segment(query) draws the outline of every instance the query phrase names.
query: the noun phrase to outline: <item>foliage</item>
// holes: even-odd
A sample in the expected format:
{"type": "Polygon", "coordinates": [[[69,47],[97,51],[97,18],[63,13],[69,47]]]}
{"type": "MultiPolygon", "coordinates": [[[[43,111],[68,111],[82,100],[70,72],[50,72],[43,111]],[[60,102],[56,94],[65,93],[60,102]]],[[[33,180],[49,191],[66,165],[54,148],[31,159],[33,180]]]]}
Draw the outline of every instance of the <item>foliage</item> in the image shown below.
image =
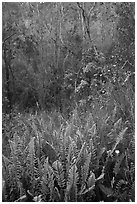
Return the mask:
{"type": "MultiPolygon", "coordinates": [[[[22,115],[15,115],[12,120],[12,124],[15,122],[14,128],[9,130],[12,137],[8,140],[9,146],[8,150],[9,154],[5,156],[5,152],[3,152],[3,201],[12,201],[25,199],[26,202],[32,195],[31,200],[50,201],[130,201],[134,201],[135,162],[134,159],[135,153],[134,144],[135,144],[133,132],[129,136],[128,129],[125,122],[122,119],[116,120],[116,114],[110,116],[109,121],[113,118],[112,125],[109,129],[100,134],[98,126],[99,121],[95,122],[93,118],[95,117],[94,113],[88,113],[88,120],[83,118],[76,110],[68,121],[64,119],[57,113],[53,113],[52,117],[44,113],[35,115],[29,114],[25,117],[22,115]],[[105,136],[108,137],[104,140],[105,136]]],[[[102,129],[106,127],[105,121],[102,125],[102,129]]]]}
{"type": "Polygon", "coordinates": [[[135,46],[135,23],[134,10],[135,4],[130,2],[46,2],[3,2],[2,51],[2,71],[3,76],[2,87],[2,103],[3,107],[2,122],[2,198],[5,202],[81,202],[135,202],[135,46]]]}
{"type": "Polygon", "coordinates": [[[99,94],[96,91],[104,92],[105,82],[108,87],[108,82],[112,84],[113,79],[118,77],[123,79],[130,78],[134,87],[134,3],[94,3],[90,2],[84,3],[52,3],[48,2],[42,3],[9,3],[5,2],[3,5],[3,62],[3,110],[10,112],[12,108],[17,107],[20,111],[24,110],[37,109],[44,110],[57,109],[68,114],[75,106],[76,98],[75,93],[76,89],[82,87],[81,95],[83,92],[91,98],[99,94]],[[86,83],[81,85],[81,77],[86,83]],[[129,54],[128,50],[133,50],[129,54]],[[131,32],[132,38],[129,37],[131,32]]]}

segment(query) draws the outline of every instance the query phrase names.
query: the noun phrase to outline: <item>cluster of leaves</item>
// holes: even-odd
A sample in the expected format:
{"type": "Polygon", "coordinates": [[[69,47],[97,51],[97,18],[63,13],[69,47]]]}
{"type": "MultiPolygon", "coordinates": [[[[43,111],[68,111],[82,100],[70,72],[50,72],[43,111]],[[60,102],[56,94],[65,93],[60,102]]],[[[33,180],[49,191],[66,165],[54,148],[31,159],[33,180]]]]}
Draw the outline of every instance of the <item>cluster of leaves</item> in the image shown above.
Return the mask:
{"type": "Polygon", "coordinates": [[[129,132],[127,124],[121,118],[117,118],[117,108],[115,107],[112,114],[108,115],[98,104],[98,111],[95,115],[95,109],[90,113],[80,112],[79,108],[74,110],[69,120],[65,120],[60,114],[56,112],[51,114],[50,116],[45,113],[37,114],[30,114],[26,115],[18,114],[13,115],[10,129],[6,129],[6,123],[8,123],[9,118],[4,117],[3,128],[6,132],[3,132],[3,137],[9,134],[8,144],[2,144],[7,146],[7,155],[3,150],[2,162],[3,160],[3,201],[18,201],[40,201],[38,202],[47,201],[69,201],[73,202],[80,201],[134,201],[135,193],[135,152],[134,129],[129,132]]]}

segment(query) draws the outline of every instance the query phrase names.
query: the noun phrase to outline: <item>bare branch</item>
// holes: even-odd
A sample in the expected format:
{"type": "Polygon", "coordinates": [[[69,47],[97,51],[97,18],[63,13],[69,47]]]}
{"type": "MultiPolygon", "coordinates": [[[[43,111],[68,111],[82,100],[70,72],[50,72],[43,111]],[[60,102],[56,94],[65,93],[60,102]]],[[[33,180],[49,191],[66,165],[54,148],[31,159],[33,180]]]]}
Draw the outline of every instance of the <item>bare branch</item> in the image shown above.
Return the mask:
{"type": "Polygon", "coordinates": [[[88,17],[90,17],[90,15],[94,8],[95,8],[96,2],[93,2],[94,5],[90,8],[90,10],[88,14],[88,17]]]}
{"type": "Polygon", "coordinates": [[[12,34],[3,40],[3,44],[4,43],[9,39],[17,33],[14,33],[12,34]]]}

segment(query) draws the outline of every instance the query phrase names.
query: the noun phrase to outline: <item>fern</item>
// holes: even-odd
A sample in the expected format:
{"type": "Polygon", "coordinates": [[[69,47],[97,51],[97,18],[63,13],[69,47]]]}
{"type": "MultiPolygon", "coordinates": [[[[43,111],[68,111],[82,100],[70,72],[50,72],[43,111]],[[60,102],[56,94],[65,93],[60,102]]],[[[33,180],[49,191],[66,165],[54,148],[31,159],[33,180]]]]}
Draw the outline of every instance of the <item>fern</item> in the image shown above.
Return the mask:
{"type": "Polygon", "coordinates": [[[22,184],[21,184],[20,180],[22,176],[23,164],[23,152],[22,154],[23,146],[22,141],[18,135],[16,134],[14,134],[14,138],[13,138],[14,140],[13,141],[9,141],[11,149],[11,159],[13,163],[11,171],[14,178],[15,185],[17,186],[19,193],[20,191],[19,196],[22,196],[23,194],[22,184]]]}
{"type": "Polygon", "coordinates": [[[66,187],[65,184],[66,180],[65,175],[63,170],[63,166],[61,162],[57,160],[58,161],[55,161],[52,165],[54,172],[56,178],[59,186],[60,186],[60,188],[64,189],[66,187]]]}
{"type": "Polygon", "coordinates": [[[85,150],[86,142],[84,142],[80,150],[76,160],[76,162],[75,160],[76,164],[79,162],[83,154],[84,148],[85,150]]]}
{"type": "Polygon", "coordinates": [[[61,119],[59,123],[51,116],[44,117],[43,115],[28,115],[25,119],[22,115],[14,118],[19,122],[12,133],[12,137],[9,141],[10,152],[10,156],[6,157],[3,154],[2,166],[3,164],[3,201],[21,201],[20,198],[28,197],[27,190],[31,191],[30,193],[33,200],[38,200],[47,202],[82,201],[135,201],[135,139],[132,133],[127,130],[127,123],[124,124],[123,120],[121,118],[116,120],[117,116],[118,107],[115,105],[111,118],[109,117],[112,113],[108,114],[103,106],[103,102],[98,102],[97,106],[94,100],[93,113],[85,112],[82,115],[81,107],[77,107],[68,121],[61,119]],[[104,140],[105,136],[108,137],[106,141],[104,140]],[[115,152],[119,149],[119,153],[115,152]]]}
{"type": "Polygon", "coordinates": [[[53,190],[53,202],[60,202],[61,200],[61,196],[59,191],[57,187],[56,186],[53,190]]]}
{"type": "Polygon", "coordinates": [[[74,164],[70,169],[68,175],[68,179],[66,191],[66,199],[67,199],[66,201],[76,202],[77,200],[77,187],[78,177],[77,166],[74,164]]]}
{"type": "Polygon", "coordinates": [[[135,178],[135,165],[132,161],[130,164],[130,169],[131,181],[134,182],[135,178]]]}
{"type": "Polygon", "coordinates": [[[26,172],[28,176],[30,179],[30,184],[31,186],[29,187],[30,189],[32,185],[32,195],[33,193],[34,195],[35,189],[35,188],[37,185],[38,180],[37,180],[39,177],[39,170],[37,162],[37,159],[35,153],[35,145],[34,141],[35,139],[34,137],[32,138],[31,139],[28,145],[28,152],[26,160],[26,165],[25,163],[26,168],[26,172]]]}
{"type": "Polygon", "coordinates": [[[96,134],[97,130],[96,132],[96,124],[93,124],[91,128],[87,129],[87,132],[85,132],[85,136],[84,138],[88,143],[89,140],[94,138],[96,134]]]}
{"type": "Polygon", "coordinates": [[[94,139],[90,139],[90,147],[91,157],[91,161],[92,169],[96,168],[98,166],[99,162],[99,160],[97,150],[97,146],[94,145],[93,140],[94,139]]]}
{"type": "Polygon", "coordinates": [[[75,141],[70,137],[69,136],[70,143],[68,151],[67,159],[68,165],[69,167],[72,163],[73,164],[74,161],[76,160],[78,153],[77,145],[75,141]]]}
{"type": "Polygon", "coordinates": [[[79,178],[78,183],[78,187],[79,191],[81,191],[82,192],[85,187],[87,179],[88,179],[88,177],[90,169],[91,155],[93,154],[89,153],[88,152],[88,151],[85,145],[87,144],[84,143],[76,160],[76,163],[78,168],[79,178]]]}
{"type": "Polygon", "coordinates": [[[12,166],[12,162],[7,158],[3,155],[2,156],[2,175],[4,183],[4,190],[3,194],[4,198],[1,198],[5,200],[6,200],[10,191],[10,189],[12,185],[12,175],[10,173],[10,169],[12,166]]]}
{"type": "Polygon", "coordinates": [[[115,188],[115,192],[114,192],[116,197],[117,196],[122,193],[120,191],[122,188],[122,186],[127,184],[128,183],[124,180],[123,179],[119,180],[116,184],[115,188]]]}
{"type": "Polygon", "coordinates": [[[85,159],[84,163],[81,169],[82,180],[81,187],[82,189],[84,184],[85,185],[86,182],[89,174],[89,170],[91,158],[91,153],[87,154],[89,153],[85,151],[87,150],[85,149],[84,157],[85,159]]]}
{"type": "Polygon", "coordinates": [[[35,160],[35,149],[34,142],[35,138],[34,137],[32,138],[31,139],[28,145],[28,150],[27,161],[27,165],[30,171],[31,177],[34,178],[34,174],[35,160]]]}
{"type": "Polygon", "coordinates": [[[128,153],[127,155],[129,160],[132,160],[132,162],[135,162],[135,137],[134,139],[135,135],[131,140],[129,144],[128,153]]]}
{"type": "Polygon", "coordinates": [[[53,170],[48,161],[48,157],[45,161],[43,169],[43,173],[42,180],[41,184],[42,188],[43,199],[46,201],[48,201],[52,200],[53,191],[54,185],[54,179],[53,179],[54,177],[53,170]]]}
{"type": "Polygon", "coordinates": [[[124,135],[128,128],[127,127],[123,129],[119,134],[116,139],[116,142],[112,148],[111,152],[110,153],[111,156],[115,150],[117,146],[123,138],[124,135]]]}
{"type": "Polygon", "coordinates": [[[18,160],[16,158],[16,161],[14,156],[14,160],[12,162],[4,156],[3,157],[3,176],[5,183],[5,190],[6,188],[5,196],[6,196],[8,200],[13,201],[19,197],[21,194],[22,196],[23,191],[22,186],[20,180],[20,176],[21,176],[19,171],[20,169],[20,165],[19,163],[19,168],[17,164],[18,164],[18,160]]]}
{"type": "Polygon", "coordinates": [[[62,165],[64,174],[65,182],[65,187],[63,188],[66,188],[67,184],[68,171],[70,163],[70,160],[69,162],[71,155],[70,149],[72,144],[72,140],[70,138],[70,128],[72,127],[67,125],[66,129],[64,128],[62,129],[60,139],[60,158],[62,165]]]}
{"type": "Polygon", "coordinates": [[[129,198],[130,200],[129,201],[135,202],[135,181],[134,181],[131,186],[128,194],[129,194],[129,198]]]}

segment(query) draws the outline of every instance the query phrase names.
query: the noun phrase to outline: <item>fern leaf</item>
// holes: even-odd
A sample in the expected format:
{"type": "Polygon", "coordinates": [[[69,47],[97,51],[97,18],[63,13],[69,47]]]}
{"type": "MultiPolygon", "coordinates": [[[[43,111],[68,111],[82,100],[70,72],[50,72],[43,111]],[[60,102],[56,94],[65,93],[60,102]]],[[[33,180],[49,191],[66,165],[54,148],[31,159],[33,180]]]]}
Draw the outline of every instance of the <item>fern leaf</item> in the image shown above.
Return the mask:
{"type": "Polygon", "coordinates": [[[117,146],[123,138],[123,137],[125,133],[128,128],[127,127],[121,131],[116,139],[116,142],[113,147],[110,153],[112,155],[115,150],[117,146]]]}
{"type": "Polygon", "coordinates": [[[95,135],[96,133],[96,124],[95,124],[89,129],[88,130],[88,138],[92,139],[95,135]]]}
{"type": "Polygon", "coordinates": [[[12,168],[13,168],[12,171],[14,175],[14,177],[16,184],[18,184],[20,180],[22,173],[22,163],[21,165],[22,159],[22,153],[20,147],[21,149],[21,142],[19,141],[20,139],[15,133],[14,136],[14,141],[11,141],[9,140],[10,145],[11,149],[11,159],[13,163],[12,168]]]}
{"type": "Polygon", "coordinates": [[[132,162],[131,161],[130,168],[130,172],[132,181],[136,180],[135,179],[135,164],[132,162]]]}
{"type": "Polygon", "coordinates": [[[123,179],[119,180],[116,184],[115,191],[114,193],[116,197],[117,196],[122,193],[120,191],[122,186],[122,185],[126,185],[128,183],[124,180],[123,179]]]}
{"type": "Polygon", "coordinates": [[[79,153],[75,163],[77,164],[80,159],[82,154],[83,154],[84,149],[86,145],[86,142],[84,142],[79,153]]]}
{"type": "Polygon", "coordinates": [[[82,189],[83,187],[83,186],[85,183],[88,177],[89,171],[89,167],[91,159],[91,153],[87,154],[89,153],[87,151],[84,156],[85,160],[84,165],[83,164],[81,172],[82,176],[82,189]]]}
{"type": "Polygon", "coordinates": [[[12,163],[8,158],[3,155],[2,156],[2,173],[5,183],[10,184],[11,180],[10,170],[10,166],[12,163]]]}
{"type": "Polygon", "coordinates": [[[56,202],[60,202],[61,200],[61,196],[57,187],[55,187],[53,191],[54,191],[53,194],[53,201],[56,202]]]}
{"type": "Polygon", "coordinates": [[[55,176],[56,176],[58,184],[60,187],[60,188],[64,189],[65,187],[66,182],[65,173],[63,170],[63,167],[61,162],[57,160],[58,161],[55,161],[52,165],[54,172],[55,176]]]}
{"type": "Polygon", "coordinates": [[[91,157],[91,161],[92,167],[98,166],[99,158],[98,160],[97,149],[93,143],[93,142],[92,138],[90,141],[90,145],[91,157]]]}
{"type": "Polygon", "coordinates": [[[68,199],[68,201],[75,202],[77,201],[77,187],[78,177],[77,166],[74,164],[69,171],[68,178],[67,187],[66,192],[67,190],[66,194],[67,193],[66,195],[68,199]]]}
{"type": "Polygon", "coordinates": [[[34,162],[35,156],[35,152],[34,139],[36,138],[32,137],[34,138],[31,138],[31,140],[28,145],[28,152],[29,150],[27,160],[28,160],[30,167],[30,168],[32,171],[33,172],[35,164],[35,160],[34,162]]]}
{"type": "Polygon", "coordinates": [[[126,128],[122,130],[119,134],[117,138],[116,143],[118,143],[122,140],[124,135],[128,128],[127,126],[126,128]]]}
{"type": "Polygon", "coordinates": [[[28,154],[26,159],[26,163],[27,171],[28,174],[31,179],[31,184],[33,188],[33,192],[34,191],[36,182],[35,177],[36,173],[35,160],[36,162],[35,149],[35,145],[34,141],[35,139],[34,137],[32,138],[31,139],[28,145],[28,154]]]}
{"type": "Polygon", "coordinates": [[[133,182],[129,191],[129,197],[133,203],[134,201],[135,203],[135,182],[133,182]]]}
{"type": "Polygon", "coordinates": [[[54,183],[54,178],[53,180],[54,175],[53,172],[54,174],[53,170],[48,161],[48,158],[46,158],[44,165],[43,171],[43,175],[41,184],[43,195],[47,196],[47,195],[51,196],[47,199],[51,200],[50,199],[52,200],[53,195],[54,183]]]}

